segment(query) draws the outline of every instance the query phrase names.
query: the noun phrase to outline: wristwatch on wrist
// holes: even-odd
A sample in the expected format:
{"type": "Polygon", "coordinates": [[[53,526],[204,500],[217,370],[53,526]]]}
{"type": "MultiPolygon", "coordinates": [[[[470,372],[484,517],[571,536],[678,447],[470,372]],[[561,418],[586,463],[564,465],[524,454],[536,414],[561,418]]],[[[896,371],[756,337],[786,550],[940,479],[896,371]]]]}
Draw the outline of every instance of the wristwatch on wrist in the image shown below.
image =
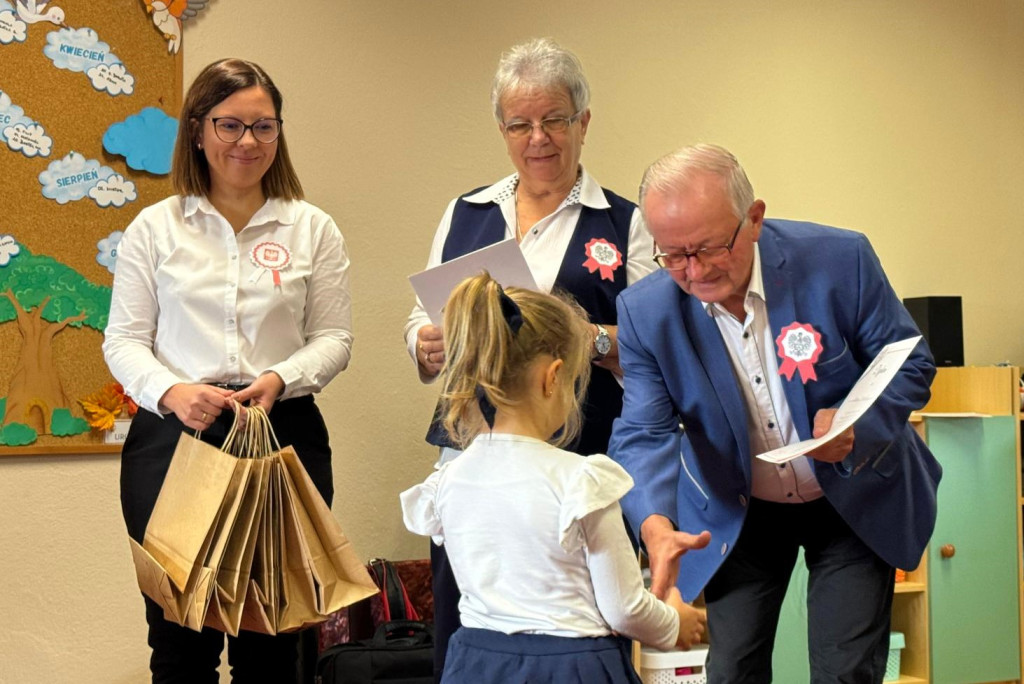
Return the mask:
{"type": "Polygon", "coordinates": [[[612,344],[611,338],[606,328],[599,324],[595,324],[598,332],[594,340],[594,348],[596,353],[594,359],[601,360],[606,357],[611,350],[612,344]]]}

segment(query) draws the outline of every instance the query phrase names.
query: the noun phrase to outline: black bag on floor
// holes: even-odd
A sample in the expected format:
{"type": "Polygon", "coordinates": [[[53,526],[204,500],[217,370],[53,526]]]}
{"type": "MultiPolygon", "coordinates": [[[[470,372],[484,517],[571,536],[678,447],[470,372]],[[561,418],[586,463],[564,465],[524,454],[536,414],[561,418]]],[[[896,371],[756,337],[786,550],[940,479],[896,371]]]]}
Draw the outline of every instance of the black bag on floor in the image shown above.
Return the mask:
{"type": "Polygon", "coordinates": [[[433,684],[433,626],[423,622],[410,620],[394,620],[381,625],[371,639],[335,645],[320,654],[317,664],[316,684],[433,684]]]}

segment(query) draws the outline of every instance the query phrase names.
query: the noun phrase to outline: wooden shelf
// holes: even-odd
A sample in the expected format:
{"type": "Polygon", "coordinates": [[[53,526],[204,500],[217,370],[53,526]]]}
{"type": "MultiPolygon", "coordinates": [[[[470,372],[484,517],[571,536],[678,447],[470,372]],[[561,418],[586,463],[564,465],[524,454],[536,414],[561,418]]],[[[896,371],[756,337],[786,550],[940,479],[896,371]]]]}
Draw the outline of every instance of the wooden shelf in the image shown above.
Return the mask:
{"type": "Polygon", "coordinates": [[[926,591],[926,584],[922,582],[909,581],[895,582],[894,593],[898,594],[922,592],[926,591]]]}
{"type": "Polygon", "coordinates": [[[906,675],[901,674],[897,680],[892,680],[899,684],[928,684],[928,680],[922,678],[906,675]]]}

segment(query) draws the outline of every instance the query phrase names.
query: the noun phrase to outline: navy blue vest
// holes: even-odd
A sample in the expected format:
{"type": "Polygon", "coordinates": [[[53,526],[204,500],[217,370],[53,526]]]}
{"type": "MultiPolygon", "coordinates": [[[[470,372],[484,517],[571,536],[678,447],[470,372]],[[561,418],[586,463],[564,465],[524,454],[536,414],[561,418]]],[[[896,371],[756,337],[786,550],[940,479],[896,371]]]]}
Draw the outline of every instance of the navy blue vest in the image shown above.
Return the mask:
{"type": "MultiPolygon", "coordinates": [[[[582,206],[581,213],[555,281],[555,288],[571,294],[590,316],[590,322],[616,326],[617,319],[615,299],[627,284],[625,264],[628,258],[629,229],[635,205],[606,189],[602,189],[610,205],[610,209],[598,209],[582,206]],[[586,245],[595,238],[603,238],[618,248],[624,262],[612,272],[612,280],[602,279],[600,271],[591,272],[584,264],[587,260],[586,245]]],[[[622,389],[610,371],[594,366],[583,407],[583,423],[581,433],[570,449],[581,454],[606,453],[614,419],[622,412],[622,389]]],[[[442,251],[442,263],[505,239],[506,224],[499,205],[492,202],[480,204],[459,199],[454,210],[450,230],[442,251]]],[[[436,415],[425,438],[429,443],[438,446],[454,446],[436,415]]]]}

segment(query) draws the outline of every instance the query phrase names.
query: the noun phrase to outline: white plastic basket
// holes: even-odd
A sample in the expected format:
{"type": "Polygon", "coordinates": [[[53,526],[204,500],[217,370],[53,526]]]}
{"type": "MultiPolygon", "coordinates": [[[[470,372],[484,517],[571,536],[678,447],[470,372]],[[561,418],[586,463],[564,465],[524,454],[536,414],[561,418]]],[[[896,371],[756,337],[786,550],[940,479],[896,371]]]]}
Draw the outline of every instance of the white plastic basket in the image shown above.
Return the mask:
{"type": "Polygon", "coordinates": [[[641,649],[640,666],[640,674],[643,684],[706,684],[707,680],[705,669],[708,648],[707,644],[700,644],[687,651],[672,651],[664,652],[645,647],[641,649]]]}

